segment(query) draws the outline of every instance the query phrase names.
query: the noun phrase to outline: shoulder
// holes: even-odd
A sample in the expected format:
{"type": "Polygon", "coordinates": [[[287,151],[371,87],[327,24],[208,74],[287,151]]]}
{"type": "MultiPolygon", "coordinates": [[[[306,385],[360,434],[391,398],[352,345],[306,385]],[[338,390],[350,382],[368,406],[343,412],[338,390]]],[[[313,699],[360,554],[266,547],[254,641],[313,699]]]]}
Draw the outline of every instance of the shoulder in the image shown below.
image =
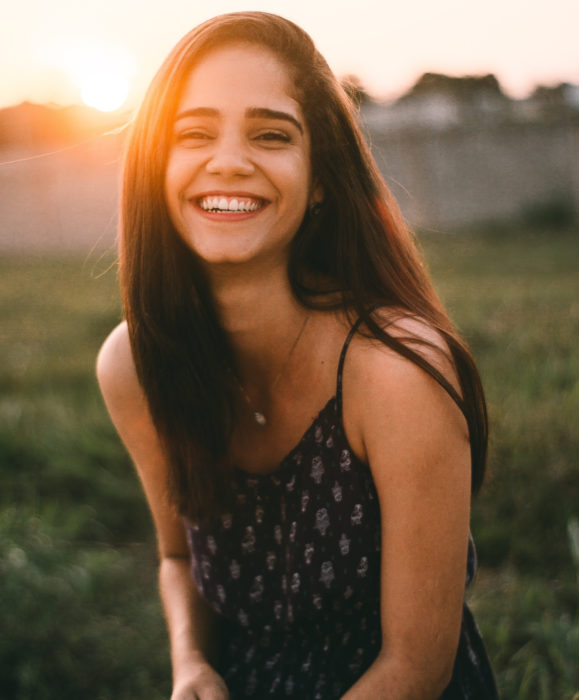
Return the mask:
{"type": "MultiPolygon", "coordinates": [[[[438,442],[453,436],[462,443],[468,434],[463,416],[449,395],[433,377],[415,363],[378,340],[359,334],[353,340],[348,355],[344,375],[344,421],[352,436],[352,446],[366,461],[370,461],[371,453],[377,450],[401,449],[409,435],[415,441],[431,442],[433,449],[438,442]]],[[[459,386],[448,346],[442,335],[424,319],[381,308],[377,313],[379,323],[388,334],[404,343],[435,368],[459,392],[459,386]]]]}
{"type": "Polygon", "coordinates": [[[166,471],[158,434],[151,417],[146,396],[139,382],[132,354],[128,330],[126,323],[120,323],[109,335],[104,342],[98,355],[96,366],[97,376],[106,407],[121,439],[131,455],[141,476],[146,472],[165,474],[166,471]]]}
{"type": "MultiPolygon", "coordinates": [[[[415,352],[441,373],[446,380],[460,393],[460,389],[450,350],[445,339],[439,330],[435,328],[425,319],[419,316],[396,310],[380,309],[376,311],[378,323],[390,336],[398,340],[415,352]]],[[[417,365],[394,351],[389,350],[390,354],[394,353],[409,371],[419,370],[417,365]]],[[[383,344],[377,345],[374,340],[373,347],[374,351],[373,356],[374,361],[380,362],[378,349],[385,349],[383,344]]]]}
{"type": "Polygon", "coordinates": [[[136,373],[129,340],[128,328],[126,322],[122,322],[112,330],[102,345],[98,354],[96,366],[97,378],[102,389],[108,393],[114,391],[120,381],[122,387],[136,378],[136,373]]]}
{"type": "MultiPolygon", "coordinates": [[[[362,329],[355,335],[348,353],[347,366],[355,384],[376,386],[378,390],[387,388],[393,391],[398,387],[403,388],[405,382],[416,383],[424,388],[430,385],[439,387],[442,392],[446,393],[427,371],[418,366],[420,365],[362,329]]],[[[374,319],[380,328],[391,338],[399,342],[432,367],[460,394],[461,390],[451,352],[444,335],[428,321],[424,318],[397,308],[383,307],[374,311],[374,319]]]]}
{"type": "Polygon", "coordinates": [[[111,413],[134,408],[142,408],[144,401],[144,395],[137,376],[130,343],[127,324],[123,321],[111,332],[104,342],[98,354],[96,365],[96,373],[100,388],[108,408],[111,413]]]}
{"type": "MultiPolygon", "coordinates": [[[[368,384],[371,378],[373,386],[385,383],[393,390],[399,382],[411,381],[425,387],[434,380],[414,362],[379,340],[361,333],[354,338],[348,360],[355,383],[368,384]]],[[[451,354],[446,341],[441,333],[423,318],[394,309],[382,308],[375,311],[375,319],[380,327],[391,337],[401,342],[440,372],[447,381],[458,391],[459,386],[451,354]]]]}

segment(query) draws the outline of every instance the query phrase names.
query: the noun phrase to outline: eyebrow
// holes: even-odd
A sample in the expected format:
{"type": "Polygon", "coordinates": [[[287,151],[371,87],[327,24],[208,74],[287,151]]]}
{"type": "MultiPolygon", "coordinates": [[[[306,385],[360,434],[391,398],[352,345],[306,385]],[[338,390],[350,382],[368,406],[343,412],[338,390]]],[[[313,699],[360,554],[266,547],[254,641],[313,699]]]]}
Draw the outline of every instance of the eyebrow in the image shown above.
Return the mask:
{"type": "Polygon", "coordinates": [[[299,121],[292,115],[288,113],[267,108],[251,107],[246,111],[246,115],[250,118],[262,118],[287,121],[291,123],[303,134],[303,127],[299,121]]]}
{"type": "MultiPolygon", "coordinates": [[[[251,107],[246,110],[246,117],[256,119],[261,118],[286,121],[292,124],[303,134],[304,130],[302,124],[292,115],[286,112],[262,107],[251,107]]],[[[219,112],[217,109],[208,107],[198,107],[191,109],[185,110],[177,114],[175,121],[190,117],[206,116],[211,117],[219,117],[219,112]]]]}

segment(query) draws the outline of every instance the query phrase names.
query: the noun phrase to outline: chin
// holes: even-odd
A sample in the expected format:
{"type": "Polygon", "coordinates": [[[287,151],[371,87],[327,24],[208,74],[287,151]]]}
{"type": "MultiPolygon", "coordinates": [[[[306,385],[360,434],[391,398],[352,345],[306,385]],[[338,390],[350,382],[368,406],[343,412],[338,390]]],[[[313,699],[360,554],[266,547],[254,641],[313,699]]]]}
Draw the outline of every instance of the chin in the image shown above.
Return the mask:
{"type": "Polygon", "coordinates": [[[234,251],[230,250],[208,251],[200,251],[192,246],[192,249],[203,264],[207,266],[224,266],[241,265],[250,263],[258,259],[259,256],[252,251],[234,251]]]}

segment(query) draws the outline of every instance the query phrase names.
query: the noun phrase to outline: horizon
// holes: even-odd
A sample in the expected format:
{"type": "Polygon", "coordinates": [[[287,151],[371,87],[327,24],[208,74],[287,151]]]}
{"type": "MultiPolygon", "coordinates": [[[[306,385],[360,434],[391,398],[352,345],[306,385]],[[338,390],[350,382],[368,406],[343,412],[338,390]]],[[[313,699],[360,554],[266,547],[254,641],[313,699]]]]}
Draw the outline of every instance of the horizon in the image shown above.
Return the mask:
{"type": "MultiPolygon", "coordinates": [[[[384,96],[373,93],[367,84],[362,80],[358,74],[350,73],[336,76],[341,80],[351,78],[360,79],[360,85],[373,103],[386,106],[394,103],[401,98],[409,94],[424,75],[433,74],[454,79],[460,79],[483,78],[492,74],[497,79],[501,90],[506,97],[513,101],[521,101],[531,98],[537,88],[548,88],[553,89],[563,85],[579,88],[579,80],[575,82],[562,79],[549,83],[532,82],[528,90],[518,94],[513,94],[503,83],[500,76],[490,71],[482,71],[478,73],[457,74],[426,70],[418,75],[407,85],[401,88],[401,91],[384,96]]],[[[0,111],[12,109],[27,105],[57,110],[64,110],[78,108],[89,110],[101,114],[103,118],[110,118],[119,117],[137,110],[139,106],[139,102],[132,103],[128,100],[115,110],[102,110],[85,102],[79,97],[77,102],[39,101],[25,98],[18,102],[6,104],[0,103],[0,111]]]]}

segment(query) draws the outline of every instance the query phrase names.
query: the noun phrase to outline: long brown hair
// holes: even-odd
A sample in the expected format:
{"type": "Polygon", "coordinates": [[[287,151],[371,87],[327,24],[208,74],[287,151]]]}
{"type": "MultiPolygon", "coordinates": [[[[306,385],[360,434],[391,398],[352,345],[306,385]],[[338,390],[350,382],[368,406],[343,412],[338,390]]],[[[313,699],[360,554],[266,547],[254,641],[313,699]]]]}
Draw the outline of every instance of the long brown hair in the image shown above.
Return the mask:
{"type": "Polygon", "coordinates": [[[431,374],[459,406],[467,420],[470,435],[473,491],[477,491],[483,481],[487,443],[487,419],[483,389],[470,352],[455,330],[437,297],[398,208],[382,178],[357,125],[354,108],[309,36],[295,24],[278,16],[260,12],[244,12],[219,16],[195,28],[177,44],[154,78],[133,123],[126,154],[121,207],[121,282],[124,306],[136,368],[156,427],[169,459],[172,493],[180,513],[198,521],[216,514],[227,506],[231,494],[230,477],[225,461],[234,420],[234,387],[225,368],[232,366],[231,349],[217,318],[211,291],[198,260],[172,227],[164,197],[164,179],[173,117],[184,81],[201,58],[214,48],[229,43],[253,43],[270,50],[287,66],[310,133],[312,176],[325,195],[321,212],[315,217],[307,213],[292,243],[288,272],[294,294],[305,307],[318,308],[340,307],[363,319],[366,331],[431,374]],[[395,307],[435,328],[446,341],[462,389],[460,396],[439,371],[416,348],[418,339],[394,337],[372,311],[377,306],[395,307]],[[327,284],[321,290],[312,280],[330,280],[335,294],[328,296],[327,284]]]}

